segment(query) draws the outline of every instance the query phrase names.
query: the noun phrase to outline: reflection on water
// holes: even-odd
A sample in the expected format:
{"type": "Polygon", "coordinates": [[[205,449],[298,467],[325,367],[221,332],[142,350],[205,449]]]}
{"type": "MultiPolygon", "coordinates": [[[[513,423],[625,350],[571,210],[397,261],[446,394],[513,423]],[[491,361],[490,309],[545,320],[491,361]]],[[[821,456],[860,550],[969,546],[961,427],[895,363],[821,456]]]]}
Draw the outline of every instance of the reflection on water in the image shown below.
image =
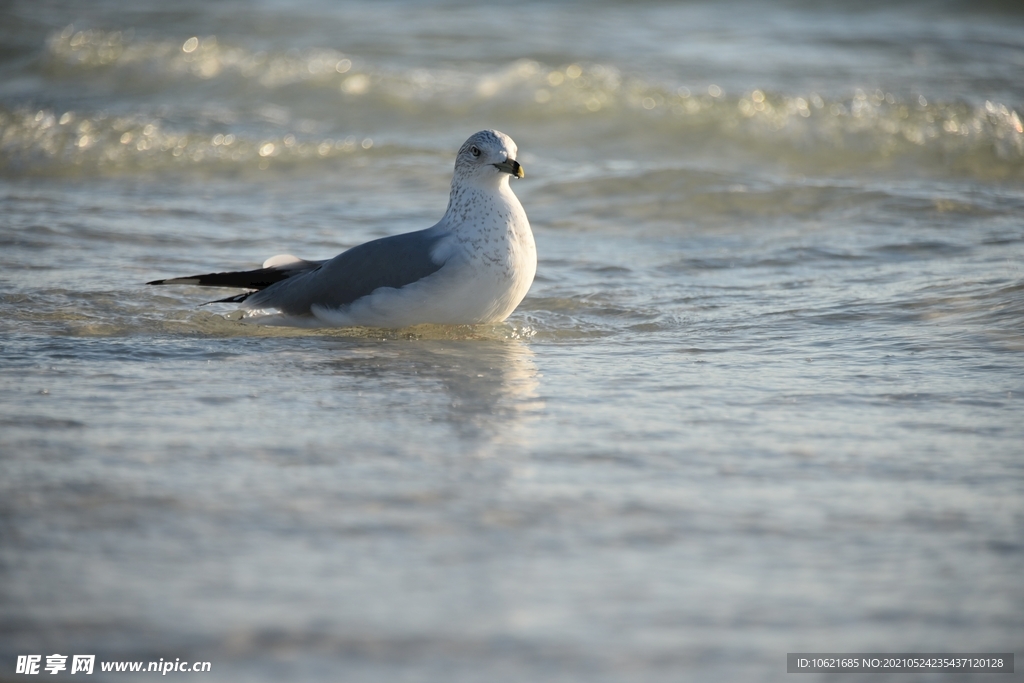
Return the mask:
{"type": "Polygon", "coordinates": [[[543,409],[544,403],[538,395],[539,379],[533,351],[519,339],[499,341],[469,339],[452,341],[424,340],[367,345],[344,342],[331,345],[333,358],[323,364],[323,371],[341,380],[337,392],[365,391],[374,392],[384,405],[393,404],[395,410],[416,410],[420,419],[451,426],[461,443],[461,448],[469,448],[483,455],[493,452],[496,445],[528,448],[529,444],[521,442],[523,421],[543,409]],[[380,396],[395,391],[394,397],[380,396]]]}

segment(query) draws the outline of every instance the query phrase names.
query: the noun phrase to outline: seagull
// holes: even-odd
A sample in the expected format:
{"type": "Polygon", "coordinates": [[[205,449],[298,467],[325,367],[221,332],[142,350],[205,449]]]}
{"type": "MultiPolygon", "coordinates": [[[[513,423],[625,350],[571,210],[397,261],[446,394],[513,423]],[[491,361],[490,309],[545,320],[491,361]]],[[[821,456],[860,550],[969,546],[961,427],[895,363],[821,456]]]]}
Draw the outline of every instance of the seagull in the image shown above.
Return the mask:
{"type": "Polygon", "coordinates": [[[216,287],[238,287],[249,291],[208,303],[236,303],[248,311],[245,321],[261,324],[301,327],[350,327],[402,328],[422,324],[458,325],[502,322],[513,312],[526,295],[534,279],[537,261],[535,241],[525,211],[510,186],[510,178],[524,178],[524,170],[516,159],[517,146],[510,137],[496,130],[483,130],[469,137],[457,153],[447,210],[435,225],[423,230],[381,238],[356,246],[327,261],[311,261],[280,254],[265,261],[260,269],[155,280],[148,285],[183,284],[216,287]]]}

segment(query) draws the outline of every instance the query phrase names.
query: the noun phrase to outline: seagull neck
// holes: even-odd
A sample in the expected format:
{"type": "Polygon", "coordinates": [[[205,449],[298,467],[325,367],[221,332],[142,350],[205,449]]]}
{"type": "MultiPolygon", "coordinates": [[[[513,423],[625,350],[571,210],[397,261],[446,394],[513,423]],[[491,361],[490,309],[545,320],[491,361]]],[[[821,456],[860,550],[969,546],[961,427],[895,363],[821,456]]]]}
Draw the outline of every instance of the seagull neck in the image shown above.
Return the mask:
{"type": "Polygon", "coordinates": [[[470,205],[476,203],[481,199],[488,202],[507,200],[507,195],[511,194],[511,189],[509,185],[509,176],[504,174],[481,178],[467,177],[457,178],[453,180],[447,209],[444,218],[450,220],[466,213],[470,205]]]}
{"type": "Polygon", "coordinates": [[[453,196],[459,188],[463,188],[486,192],[496,192],[500,191],[502,187],[508,187],[510,175],[504,173],[489,173],[485,174],[477,174],[453,178],[451,190],[453,196]]]}

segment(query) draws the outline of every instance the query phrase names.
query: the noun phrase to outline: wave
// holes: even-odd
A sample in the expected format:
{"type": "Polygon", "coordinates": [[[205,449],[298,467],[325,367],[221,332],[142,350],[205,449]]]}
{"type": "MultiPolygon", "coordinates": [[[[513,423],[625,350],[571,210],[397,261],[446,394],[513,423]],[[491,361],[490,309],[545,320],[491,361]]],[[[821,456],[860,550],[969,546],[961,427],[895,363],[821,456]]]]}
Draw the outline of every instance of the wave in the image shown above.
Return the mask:
{"type": "Polygon", "coordinates": [[[271,161],[295,163],[313,159],[335,158],[366,151],[373,146],[373,139],[352,137],[338,138],[299,139],[295,134],[249,137],[229,132],[209,134],[204,131],[170,126],[160,118],[141,114],[112,115],[102,112],[55,111],[50,109],[30,110],[5,110],[0,107],[0,173],[26,176],[71,176],[96,173],[121,174],[143,170],[155,171],[179,169],[268,168],[271,161]]]}
{"type": "Polygon", "coordinates": [[[173,41],[137,39],[131,31],[76,30],[69,27],[51,36],[37,67],[55,91],[69,80],[87,86],[92,81],[104,81],[114,92],[105,107],[0,107],[0,173],[43,176],[82,173],[125,173],[141,169],[266,168],[286,162],[299,165],[368,151],[375,143],[368,132],[376,123],[411,119],[426,128],[497,117],[545,137],[544,130],[572,130],[600,145],[610,131],[654,148],[751,156],[817,171],[908,163],[920,171],[964,174],[985,179],[1017,179],[1024,176],[1024,129],[1021,111],[1000,102],[935,101],[922,94],[888,92],[882,89],[857,89],[842,98],[813,92],[788,93],[759,88],[732,94],[715,85],[677,85],[654,81],[607,64],[549,64],[523,59],[498,67],[479,64],[454,68],[389,69],[332,49],[252,50],[213,37],[190,36],[173,41]],[[181,97],[157,104],[146,98],[169,92],[181,97]],[[207,94],[216,93],[216,112],[211,115],[207,94]]]}

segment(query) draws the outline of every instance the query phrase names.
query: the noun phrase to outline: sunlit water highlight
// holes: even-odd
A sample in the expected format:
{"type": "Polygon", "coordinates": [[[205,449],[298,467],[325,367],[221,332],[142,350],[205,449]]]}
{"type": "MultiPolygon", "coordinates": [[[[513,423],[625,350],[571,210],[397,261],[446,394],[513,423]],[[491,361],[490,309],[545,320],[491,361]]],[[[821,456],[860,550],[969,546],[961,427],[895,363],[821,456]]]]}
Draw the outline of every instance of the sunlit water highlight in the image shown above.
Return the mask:
{"type": "Polygon", "coordinates": [[[743,3],[470,6],[307,2],[102,4],[14,2],[0,25],[0,397],[0,654],[96,653],[100,659],[208,659],[214,680],[399,680],[782,680],[786,651],[1018,651],[1024,635],[1024,481],[1021,461],[1024,360],[1024,90],[1024,17],[1015,5],[828,8],[797,3],[768,10],[743,3]],[[140,283],[160,277],[253,265],[278,252],[322,259],[368,239],[429,226],[443,214],[455,148],[471,131],[493,126],[515,137],[528,176],[514,186],[533,222],[541,262],[532,292],[506,324],[478,327],[308,331],[251,327],[195,289],[147,289],[140,283]]]}

